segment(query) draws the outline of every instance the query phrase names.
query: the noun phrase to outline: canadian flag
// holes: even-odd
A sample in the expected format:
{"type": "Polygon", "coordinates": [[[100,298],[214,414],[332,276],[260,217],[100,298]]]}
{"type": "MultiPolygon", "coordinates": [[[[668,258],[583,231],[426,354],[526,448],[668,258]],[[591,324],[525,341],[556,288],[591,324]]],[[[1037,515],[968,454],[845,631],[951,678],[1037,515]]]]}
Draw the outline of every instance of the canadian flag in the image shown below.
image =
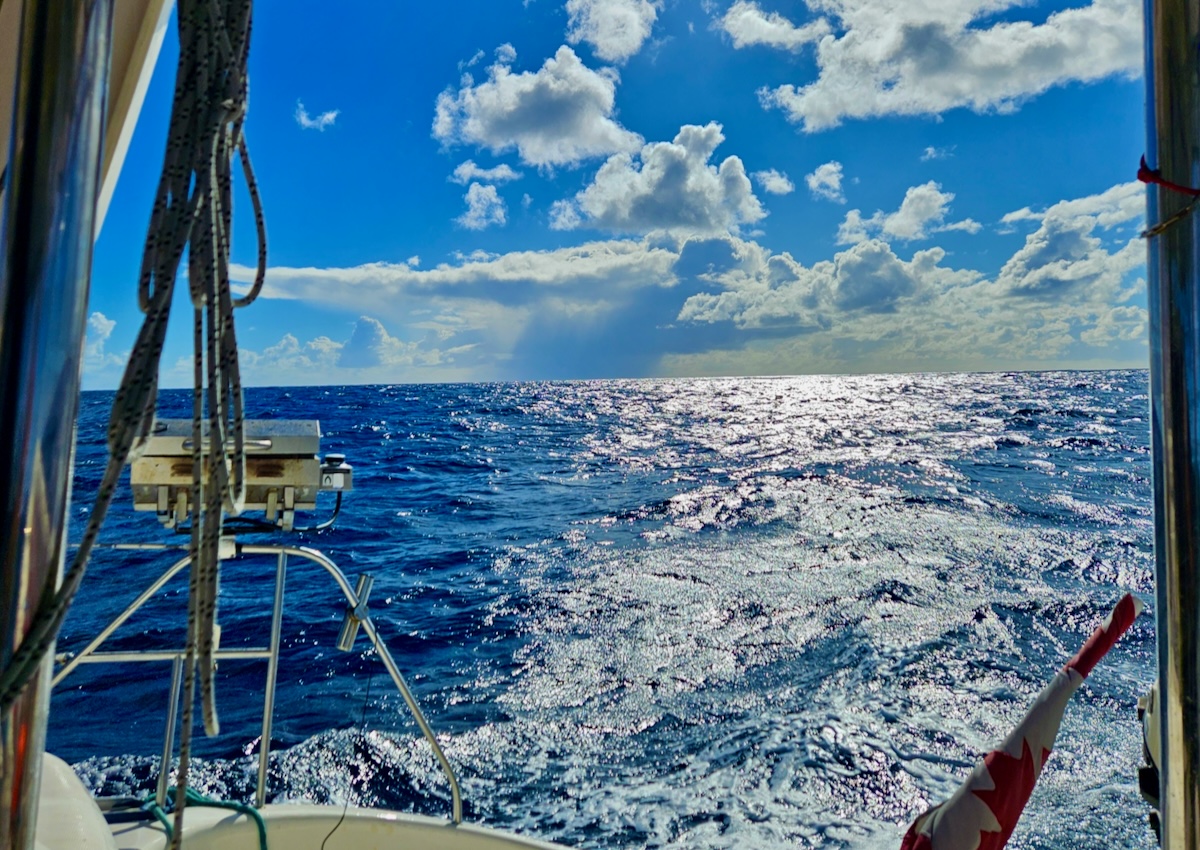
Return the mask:
{"type": "Polygon", "coordinates": [[[1055,741],[1067,702],[1101,658],[1106,654],[1142,611],[1143,603],[1128,593],[1119,601],[1106,620],[1095,631],[1081,649],[1041,692],[1031,709],[998,749],[988,753],[949,800],[928,810],[914,821],[903,838],[900,850],[1001,850],[1012,834],[1055,741]]]}

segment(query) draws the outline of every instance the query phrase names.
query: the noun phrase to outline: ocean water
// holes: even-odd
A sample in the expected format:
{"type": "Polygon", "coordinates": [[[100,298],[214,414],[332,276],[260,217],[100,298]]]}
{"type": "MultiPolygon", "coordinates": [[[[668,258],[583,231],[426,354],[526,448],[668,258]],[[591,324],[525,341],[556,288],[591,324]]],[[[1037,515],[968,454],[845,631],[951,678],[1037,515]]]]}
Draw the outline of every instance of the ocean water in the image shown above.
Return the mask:
{"type": "MultiPolygon", "coordinates": [[[[321,419],[324,451],[342,451],[355,469],[355,487],[333,529],[276,537],[320,548],[350,575],[373,574],[372,614],[460,775],[469,819],[583,848],[894,848],[911,817],[951,793],[978,756],[996,745],[1124,590],[1153,601],[1147,372],[1113,371],[258,389],[247,392],[251,417],[321,419]]],[[[268,798],[371,805],[444,815],[450,798],[435,763],[363,636],[350,654],[333,648],[342,614],[340,595],[320,569],[294,560],[289,573],[268,798]]],[[[1035,848],[1154,847],[1135,780],[1141,745],[1134,703],[1153,678],[1154,635],[1148,614],[1090,677],[1068,708],[1058,743],[1010,847],[1035,848]]],[[[54,692],[49,743],[100,794],[153,788],[169,677],[166,664],[79,669],[54,692]]],[[[217,679],[222,735],[198,739],[200,789],[240,800],[252,798],[265,664],[223,662],[217,679]]],[[[174,559],[170,553],[100,551],[60,639],[59,650],[76,650],[174,559]]],[[[275,562],[260,558],[225,564],[221,597],[222,647],[265,645],[275,562]]],[[[108,649],[180,645],[186,606],[183,576],[112,638],[108,649]]],[[[99,478],[110,393],[84,394],[74,493],[77,527],[99,478]]],[[[126,493],[108,524],[107,541],[176,541],[145,514],[133,514],[126,493]]],[[[187,394],[164,393],[163,414],[187,416],[187,394]]]]}

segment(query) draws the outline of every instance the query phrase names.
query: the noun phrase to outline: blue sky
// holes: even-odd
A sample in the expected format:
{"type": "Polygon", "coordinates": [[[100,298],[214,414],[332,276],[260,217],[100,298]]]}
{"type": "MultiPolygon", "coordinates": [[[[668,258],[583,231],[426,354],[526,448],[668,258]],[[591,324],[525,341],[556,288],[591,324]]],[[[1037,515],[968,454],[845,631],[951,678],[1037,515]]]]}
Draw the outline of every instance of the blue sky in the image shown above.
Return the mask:
{"type": "MultiPolygon", "coordinates": [[[[1132,179],[1144,144],[1141,6],[1133,0],[1056,3],[968,0],[465,0],[440,4],[289,2],[257,3],[247,133],[268,219],[270,269],[263,298],[237,315],[246,382],[271,385],[570,378],[1146,366],[1144,192],[1132,179]]],[[[140,322],[135,286],[152,196],[160,167],[176,56],[173,22],[95,253],[84,386],[113,387],[140,322]]],[[[164,386],[190,382],[188,321],[180,303],[163,364],[164,386]]],[[[254,258],[253,221],[243,189],[235,213],[235,276],[248,281],[254,258]]]]}

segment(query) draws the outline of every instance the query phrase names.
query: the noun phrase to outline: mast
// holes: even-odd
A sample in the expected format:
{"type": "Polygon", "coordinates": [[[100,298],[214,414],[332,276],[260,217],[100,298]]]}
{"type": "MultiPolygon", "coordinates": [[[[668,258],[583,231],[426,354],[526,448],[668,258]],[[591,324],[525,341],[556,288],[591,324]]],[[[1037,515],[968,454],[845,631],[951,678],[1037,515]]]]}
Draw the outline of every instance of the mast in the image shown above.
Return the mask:
{"type": "MultiPolygon", "coordinates": [[[[1200,284],[1200,213],[1186,215],[1149,239],[1148,300],[1150,319],[1151,399],[1157,588],[1158,700],[1161,742],[1160,795],[1162,846],[1168,850],[1192,850],[1200,846],[1200,284]]],[[[1150,168],[1160,170],[1165,179],[1188,187],[1200,185],[1200,0],[1145,0],[1147,115],[1147,161],[1150,168]]],[[[1187,196],[1152,185],[1148,191],[1147,221],[1152,229],[1183,210],[1191,201],[1187,196]]]]}
{"type": "MultiPolygon", "coordinates": [[[[0,230],[0,666],[7,664],[30,624],[42,597],[56,589],[64,558],[75,419],[77,411],[110,51],[112,0],[25,0],[22,16],[8,173],[0,230]]],[[[33,847],[52,658],[51,652],[15,704],[0,717],[0,849],[33,847]]]]}

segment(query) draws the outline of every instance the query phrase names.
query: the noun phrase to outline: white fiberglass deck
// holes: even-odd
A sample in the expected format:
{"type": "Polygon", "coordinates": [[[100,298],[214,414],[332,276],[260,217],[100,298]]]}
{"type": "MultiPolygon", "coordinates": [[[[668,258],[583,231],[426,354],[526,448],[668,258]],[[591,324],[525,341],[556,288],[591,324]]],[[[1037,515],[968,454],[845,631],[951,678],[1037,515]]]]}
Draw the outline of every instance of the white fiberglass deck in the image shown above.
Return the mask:
{"type": "MultiPolygon", "coordinates": [[[[447,820],[374,809],[348,808],[343,822],[334,829],[344,812],[340,806],[267,805],[258,810],[265,823],[269,850],[319,850],[324,842],[325,850],[394,850],[401,847],[411,850],[518,850],[525,847],[552,850],[556,845],[467,824],[454,824],[447,820]]],[[[169,843],[166,831],[156,819],[109,824],[73,770],[62,760],[47,754],[43,766],[43,780],[40,794],[36,850],[165,850],[169,843]]],[[[223,809],[194,806],[186,810],[183,846],[189,850],[261,850],[258,826],[249,816],[223,809]]]]}
{"type": "MultiPolygon", "coordinates": [[[[446,820],[381,810],[352,808],[347,811],[345,819],[325,844],[326,850],[395,850],[402,847],[408,850],[517,850],[521,848],[540,848],[552,850],[556,845],[466,824],[455,825],[446,820]]],[[[266,805],[260,811],[267,828],[267,843],[270,850],[318,850],[342,815],[340,806],[284,805],[266,805]]],[[[220,809],[190,808],[185,812],[184,847],[188,850],[259,850],[259,834],[255,823],[247,816],[220,809]]],[[[134,824],[118,824],[111,826],[117,850],[163,850],[167,845],[165,831],[156,821],[134,824]]]]}

